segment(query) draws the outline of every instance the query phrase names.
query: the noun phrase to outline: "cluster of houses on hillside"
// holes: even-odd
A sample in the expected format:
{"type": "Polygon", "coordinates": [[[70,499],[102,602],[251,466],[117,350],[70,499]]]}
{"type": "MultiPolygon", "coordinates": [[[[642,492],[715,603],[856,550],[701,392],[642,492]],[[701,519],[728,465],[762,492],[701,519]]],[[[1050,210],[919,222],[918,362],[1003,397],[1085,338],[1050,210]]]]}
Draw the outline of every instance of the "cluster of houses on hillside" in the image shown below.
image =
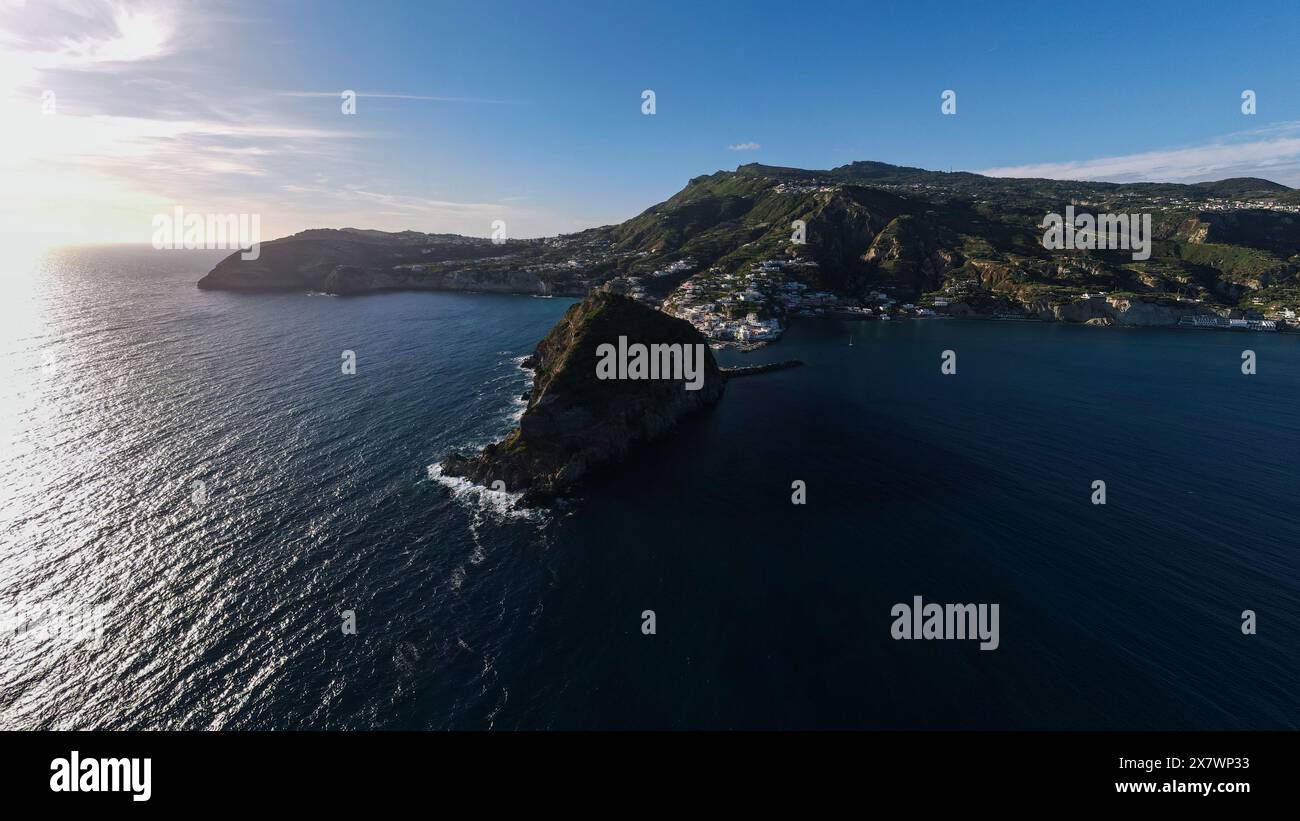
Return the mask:
{"type": "Polygon", "coordinates": [[[746,345],[760,344],[778,339],[784,329],[784,320],[794,315],[825,313],[839,305],[839,299],[832,293],[814,289],[792,276],[813,271],[818,267],[816,261],[778,257],[755,262],[748,271],[726,273],[715,267],[691,277],[678,288],[664,304],[663,310],[691,322],[701,333],[718,342],[746,345]]]}
{"type": "Polygon", "coordinates": [[[677,306],[667,312],[690,322],[698,330],[712,341],[725,343],[730,342],[748,344],[770,342],[778,338],[785,329],[777,317],[762,318],[757,312],[749,312],[738,318],[719,312],[714,304],[698,303],[677,306]]]}
{"type": "Polygon", "coordinates": [[[773,189],[774,193],[789,194],[801,194],[833,191],[836,187],[834,184],[826,183],[796,184],[785,182],[780,182],[773,189]]]}
{"type": "Polygon", "coordinates": [[[694,270],[697,265],[696,261],[692,258],[681,259],[652,272],[651,276],[658,277],[665,277],[688,272],[694,270]]]}
{"type": "Polygon", "coordinates": [[[1205,211],[1271,210],[1292,213],[1300,213],[1300,204],[1279,202],[1273,199],[1253,200],[1234,200],[1218,198],[1197,201],[1177,199],[1170,201],[1170,205],[1178,206],[1183,205],[1205,211]]]}

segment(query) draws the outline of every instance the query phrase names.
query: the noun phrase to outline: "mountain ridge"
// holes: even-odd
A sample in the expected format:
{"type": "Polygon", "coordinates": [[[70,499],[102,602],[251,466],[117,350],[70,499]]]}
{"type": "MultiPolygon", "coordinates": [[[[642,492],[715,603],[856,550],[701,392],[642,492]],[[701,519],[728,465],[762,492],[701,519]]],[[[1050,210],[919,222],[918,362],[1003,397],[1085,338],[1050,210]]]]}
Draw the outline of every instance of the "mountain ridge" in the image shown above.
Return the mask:
{"type": "Polygon", "coordinates": [[[715,341],[748,342],[802,312],[833,309],[878,312],[879,306],[963,304],[975,314],[1027,313],[1049,318],[1045,311],[1098,291],[1135,300],[1190,302],[1208,313],[1282,315],[1300,308],[1300,191],[1256,176],[1195,183],[1121,183],[995,177],[859,161],[821,171],[751,163],[691,178],[676,194],[621,223],[554,237],[503,241],[409,231],[390,234],[370,229],[313,229],[263,244],[258,261],[227,257],[199,282],[199,287],[242,290],[315,290],[347,295],[394,289],[444,289],[582,296],[595,288],[628,295],[691,321],[715,341]],[[1070,205],[1081,213],[1150,213],[1154,233],[1149,261],[1111,250],[1047,250],[1042,243],[1042,219],[1070,205]],[[801,243],[794,228],[801,222],[807,231],[801,243]]]}

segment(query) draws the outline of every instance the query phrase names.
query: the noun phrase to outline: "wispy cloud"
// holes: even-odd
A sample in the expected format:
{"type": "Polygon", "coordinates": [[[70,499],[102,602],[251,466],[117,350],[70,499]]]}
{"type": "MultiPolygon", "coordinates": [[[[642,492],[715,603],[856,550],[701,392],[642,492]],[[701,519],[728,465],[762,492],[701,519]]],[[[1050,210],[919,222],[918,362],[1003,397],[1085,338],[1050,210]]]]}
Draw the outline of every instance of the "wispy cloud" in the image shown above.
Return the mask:
{"type": "MultiPolygon", "coordinates": [[[[228,49],[212,45],[239,40],[239,21],[208,15],[207,7],[174,0],[51,0],[24,4],[0,0],[0,106],[6,113],[0,162],[0,222],[23,233],[40,233],[45,241],[149,241],[152,214],[177,202],[192,211],[262,213],[264,233],[274,236],[317,225],[365,223],[377,228],[443,230],[487,235],[493,219],[504,218],[519,232],[538,219],[530,212],[507,204],[429,197],[429,188],[388,174],[364,149],[374,135],[354,119],[302,111],[286,105],[286,97],[339,97],[341,92],[269,91],[246,86],[228,49]],[[47,88],[53,93],[54,113],[46,113],[41,104],[47,88]]],[[[451,103],[510,104],[511,100],[363,91],[361,97],[451,103]]]]}
{"type": "Polygon", "coordinates": [[[761,148],[760,144],[756,142],[747,142],[743,143],[733,144],[727,146],[727,149],[731,151],[748,151],[757,150],[761,148]]]}
{"type": "Polygon", "coordinates": [[[347,185],[339,188],[324,186],[311,186],[296,184],[281,185],[282,190],[300,194],[308,194],[319,197],[336,198],[341,202],[353,202],[359,199],[391,209],[389,213],[412,215],[451,211],[501,215],[507,208],[498,203],[482,202],[462,202],[403,195],[371,190],[367,186],[347,185]]]}
{"type": "MultiPolygon", "coordinates": [[[[459,103],[495,104],[502,105],[520,105],[523,101],[470,97],[438,96],[380,92],[363,92],[358,91],[355,95],[359,98],[370,98],[459,103]]],[[[343,89],[336,91],[281,91],[275,92],[278,96],[310,98],[328,98],[339,99],[343,93],[343,89]]]]}
{"type": "Polygon", "coordinates": [[[1235,133],[1202,144],[1084,160],[996,167],[982,170],[982,174],[1001,177],[1025,177],[1122,182],[1156,181],[1189,182],[1213,180],[1239,176],[1263,176],[1291,186],[1300,185],[1300,122],[1287,122],[1235,133]]]}
{"type": "Polygon", "coordinates": [[[35,70],[110,68],[114,65],[156,59],[172,53],[176,47],[178,7],[169,1],[96,3],[49,0],[40,4],[12,3],[0,5],[0,42],[9,53],[20,55],[35,70]]]}

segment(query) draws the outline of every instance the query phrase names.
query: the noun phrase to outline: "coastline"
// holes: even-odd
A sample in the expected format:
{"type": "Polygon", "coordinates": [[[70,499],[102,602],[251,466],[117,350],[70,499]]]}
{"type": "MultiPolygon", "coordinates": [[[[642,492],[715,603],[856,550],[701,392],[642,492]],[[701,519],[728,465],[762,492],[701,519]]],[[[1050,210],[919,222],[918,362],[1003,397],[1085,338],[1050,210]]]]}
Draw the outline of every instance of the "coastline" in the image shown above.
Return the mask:
{"type": "MultiPolygon", "coordinates": [[[[831,319],[856,322],[959,320],[970,321],[1025,322],[1119,328],[1184,328],[1188,330],[1291,334],[1300,333],[1300,326],[1280,319],[1273,328],[1189,324],[1181,321],[1183,317],[1224,317],[1219,312],[1208,310],[1202,303],[1176,303],[1171,306],[1160,305],[1161,300],[1121,300],[1149,306],[1153,309],[1176,308],[1165,312],[1160,321],[1122,322],[1103,317],[1071,319],[1072,307],[1103,300],[1092,298],[1063,304],[1051,309],[1043,307],[1033,311],[1027,304],[1023,314],[977,311],[959,303],[957,313],[941,313],[918,315],[902,312],[879,315],[843,308],[812,314],[800,313],[789,316],[777,335],[767,338],[745,341],[709,338],[708,345],[715,351],[732,350],[742,354],[755,353],[778,343],[793,324],[802,319],[831,319]]],[[[559,292],[540,294],[534,291],[446,287],[424,287],[404,285],[380,287],[325,295],[351,297],[412,292],[456,293],[547,298],[561,298],[581,300],[586,294],[575,292],[559,292]]],[[[258,288],[216,286],[200,282],[197,286],[202,290],[247,294],[278,294],[300,292],[301,288],[291,286],[258,288]]],[[[1241,309],[1222,306],[1224,313],[1241,312],[1241,309]]],[[[661,304],[645,303],[664,314],[661,304]]]]}
{"type": "Polygon", "coordinates": [[[946,321],[971,322],[1008,322],[1118,329],[1172,329],[1192,331],[1216,331],[1229,333],[1291,335],[1300,334],[1300,326],[1281,323],[1274,329],[1243,327],[1199,326],[1177,322],[1156,324],[1127,324],[1111,322],[1083,322],[1027,316],[1005,316],[986,314],[919,316],[902,315],[885,319],[879,317],[839,314],[829,315],[800,316],[792,319],[782,330],[781,334],[771,339],[745,343],[711,340],[709,345],[716,350],[731,350],[741,354],[754,353],[779,344],[789,329],[801,320],[814,319],[854,322],[923,322],[946,321]]]}

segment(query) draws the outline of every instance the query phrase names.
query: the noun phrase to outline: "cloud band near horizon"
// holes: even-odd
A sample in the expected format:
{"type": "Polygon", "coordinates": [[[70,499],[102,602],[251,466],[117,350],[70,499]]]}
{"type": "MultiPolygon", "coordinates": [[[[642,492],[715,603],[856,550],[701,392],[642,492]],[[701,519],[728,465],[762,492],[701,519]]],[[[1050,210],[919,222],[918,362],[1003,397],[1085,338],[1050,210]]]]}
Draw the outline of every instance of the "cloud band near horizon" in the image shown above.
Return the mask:
{"type": "Polygon", "coordinates": [[[1288,122],[1266,128],[1234,134],[1202,145],[1158,150],[1084,160],[994,167],[976,171],[987,176],[1121,182],[1197,182],[1244,176],[1267,176],[1274,181],[1295,187],[1300,185],[1300,122],[1288,122]]]}

